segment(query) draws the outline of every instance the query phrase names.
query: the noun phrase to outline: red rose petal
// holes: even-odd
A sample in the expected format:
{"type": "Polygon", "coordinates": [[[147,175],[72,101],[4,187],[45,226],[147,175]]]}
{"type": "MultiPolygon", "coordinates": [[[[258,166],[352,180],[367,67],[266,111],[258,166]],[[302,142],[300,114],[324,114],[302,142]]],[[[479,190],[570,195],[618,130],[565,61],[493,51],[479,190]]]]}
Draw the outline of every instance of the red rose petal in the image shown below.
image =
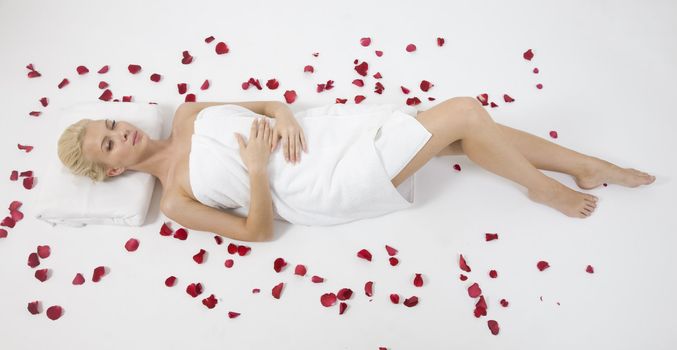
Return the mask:
{"type": "Polygon", "coordinates": [[[387,245],[385,245],[385,247],[389,255],[392,256],[396,255],[399,252],[396,249],[391,247],[387,245]]]}
{"type": "Polygon", "coordinates": [[[80,75],[82,75],[87,73],[90,71],[84,66],[78,66],[76,69],[77,73],[80,75]]]}
{"type": "Polygon", "coordinates": [[[59,83],[58,88],[60,89],[69,84],[69,80],[65,78],[59,83]]]}
{"type": "Polygon", "coordinates": [[[372,260],[372,256],[370,252],[364,248],[357,253],[357,257],[370,261],[372,260]]]}
{"type": "Polygon", "coordinates": [[[237,252],[239,256],[245,256],[251,249],[250,247],[242,245],[241,245],[237,247],[237,252]]]}
{"type": "Polygon", "coordinates": [[[294,102],[296,100],[297,96],[296,92],[293,90],[289,90],[285,91],[284,95],[286,103],[290,104],[294,102]]]}
{"type": "Polygon", "coordinates": [[[343,288],[339,290],[337,294],[337,298],[340,300],[345,300],[349,299],[352,295],[352,290],[348,288],[343,288]]]}
{"type": "Polygon", "coordinates": [[[141,66],[139,65],[134,64],[130,64],[128,67],[129,72],[133,74],[137,74],[141,69],[141,66]]]}
{"type": "Polygon", "coordinates": [[[35,278],[43,282],[48,279],[48,275],[49,269],[39,269],[41,270],[36,270],[35,274],[35,278]]]}
{"type": "Polygon", "coordinates": [[[467,272],[471,272],[471,269],[467,264],[461,253],[459,263],[459,265],[462,270],[467,272]]]}
{"type": "Polygon", "coordinates": [[[180,228],[175,232],[173,237],[178,239],[181,240],[186,240],[188,236],[188,235],[187,231],[183,228],[180,228]]]}
{"type": "Polygon", "coordinates": [[[47,258],[50,256],[51,250],[49,245],[45,245],[43,246],[39,245],[37,248],[37,252],[39,257],[43,259],[47,258]]]}
{"type": "Polygon", "coordinates": [[[550,267],[550,266],[547,261],[539,261],[537,264],[537,268],[541,271],[542,271],[550,267]]]}
{"type": "Polygon", "coordinates": [[[176,277],[174,276],[169,276],[165,281],[165,285],[168,287],[173,287],[176,283],[176,277]]]}
{"type": "Polygon", "coordinates": [[[321,277],[317,276],[312,276],[311,279],[312,282],[315,283],[321,283],[325,280],[321,277]]]}
{"type": "Polygon", "coordinates": [[[523,58],[530,61],[533,57],[534,55],[531,49],[528,49],[527,51],[523,53],[523,58]]]}
{"type": "Polygon", "coordinates": [[[108,89],[107,89],[100,95],[99,99],[103,101],[110,101],[112,97],[112,92],[108,89]]]}
{"type": "Polygon", "coordinates": [[[549,134],[549,136],[555,139],[559,136],[558,135],[557,131],[550,131],[549,134]]]}
{"type": "Polygon", "coordinates": [[[217,244],[220,245],[223,243],[223,240],[221,236],[215,235],[214,238],[217,244]]]}
{"type": "Polygon", "coordinates": [[[11,174],[10,179],[12,181],[16,181],[18,178],[18,171],[14,170],[13,170],[11,174]]]}
{"type": "Polygon", "coordinates": [[[172,231],[168,226],[166,223],[163,223],[162,227],[161,225],[160,234],[163,236],[171,236],[173,232],[172,231]]]}
{"type": "Polygon", "coordinates": [[[371,41],[371,39],[367,37],[360,39],[360,44],[364,47],[366,47],[370,45],[371,41]]]}
{"type": "Polygon", "coordinates": [[[205,90],[209,88],[210,85],[208,80],[205,80],[201,87],[201,90],[205,90]]]}
{"type": "Polygon", "coordinates": [[[81,273],[77,273],[75,277],[72,282],[73,285],[81,285],[85,282],[85,278],[84,277],[81,273]]]}
{"type": "Polygon", "coordinates": [[[98,85],[98,86],[100,89],[104,89],[108,87],[109,85],[108,83],[104,81],[100,81],[98,85]]]}
{"type": "Polygon", "coordinates": [[[498,239],[498,234],[486,233],[485,235],[485,239],[486,241],[490,241],[493,240],[498,239]]]}
{"type": "Polygon", "coordinates": [[[443,38],[437,38],[437,43],[439,47],[440,45],[440,47],[444,45],[445,39],[443,38]]]}
{"type": "Polygon", "coordinates": [[[44,97],[40,99],[40,102],[44,108],[45,107],[48,106],[48,99],[45,97],[44,97]]]}
{"type": "Polygon", "coordinates": [[[408,44],[406,47],[406,51],[409,52],[417,51],[416,50],[416,46],[413,44],[408,44]]]}
{"type": "Polygon", "coordinates": [[[7,236],[7,231],[3,229],[0,229],[0,238],[6,238],[7,236]]]}
{"type": "Polygon", "coordinates": [[[512,102],[515,100],[509,96],[510,95],[504,94],[503,97],[504,97],[504,101],[507,102],[512,102]]]}
{"type": "Polygon", "coordinates": [[[279,299],[281,294],[281,293],[284,283],[279,283],[279,284],[275,286],[272,290],[272,296],[277,299],[279,299]]]}
{"type": "Polygon", "coordinates": [[[372,281],[368,281],[365,285],[364,290],[365,288],[365,295],[371,297],[373,294],[373,283],[372,281]]]}
{"type": "Polygon", "coordinates": [[[592,266],[590,265],[589,264],[586,268],[586,272],[590,273],[594,273],[594,270],[592,266]]]}
{"type": "Polygon", "coordinates": [[[336,303],[337,299],[336,295],[333,293],[326,293],[321,296],[321,304],[326,307],[328,307],[332,306],[336,303]]]}
{"type": "Polygon", "coordinates": [[[35,178],[33,177],[23,178],[23,186],[24,188],[29,190],[33,188],[34,188],[34,182],[35,178]]]}
{"type": "Polygon", "coordinates": [[[183,51],[183,56],[182,63],[185,64],[189,64],[192,62],[193,58],[187,50],[185,51],[183,51]]]}
{"type": "Polygon", "coordinates": [[[241,313],[232,312],[228,312],[228,317],[232,319],[233,318],[235,318],[239,316],[240,314],[241,313]]]}
{"type": "Polygon", "coordinates": [[[496,270],[490,270],[489,274],[491,278],[495,278],[497,277],[497,273],[496,270]]]}
{"type": "Polygon", "coordinates": [[[27,308],[30,313],[34,315],[40,313],[39,306],[40,301],[32,301],[34,302],[29,302],[27,308]]]}
{"type": "Polygon", "coordinates": [[[151,81],[158,82],[161,80],[161,76],[162,75],[155,73],[151,75],[150,78],[151,81]]]}
{"type": "Polygon", "coordinates": [[[178,83],[177,86],[179,94],[184,94],[187,90],[187,84],[185,83],[178,83]]]}
{"type": "Polygon", "coordinates": [[[479,296],[482,292],[480,287],[479,287],[478,283],[475,283],[468,288],[468,293],[471,298],[475,298],[479,296]]]}
{"type": "Polygon", "coordinates": [[[538,84],[535,86],[539,89],[542,89],[543,85],[539,83],[540,84],[538,84]]]}
{"type": "Polygon", "coordinates": [[[40,264],[39,258],[37,253],[33,252],[34,253],[30,253],[28,259],[28,266],[31,266],[29,267],[34,268],[40,264]]]}
{"type": "Polygon", "coordinates": [[[481,104],[484,106],[488,105],[488,94],[484,93],[486,94],[481,94],[475,97],[481,102],[481,104]]]}
{"type": "Polygon", "coordinates": [[[463,274],[460,274],[460,280],[463,281],[467,280],[468,277],[463,274]]]}
{"type": "Polygon", "coordinates": [[[534,68],[533,71],[533,73],[537,74],[538,72],[539,74],[539,69],[538,68],[534,68]]]}
{"type": "Polygon", "coordinates": [[[389,262],[391,266],[395,266],[398,265],[399,260],[397,258],[393,257],[391,257],[390,259],[389,257],[389,262]]]}
{"type": "Polygon", "coordinates": [[[134,238],[130,238],[126,243],[125,245],[125,249],[131,252],[137,250],[139,246],[139,242],[138,240],[134,238]]]}
{"type": "Polygon", "coordinates": [[[125,102],[131,102],[132,100],[132,96],[123,96],[122,101],[125,102]]]}
{"type": "Polygon", "coordinates": [[[41,112],[37,111],[31,111],[29,114],[29,115],[34,116],[40,116],[41,114],[41,112]]]}
{"type": "Polygon", "coordinates": [[[210,37],[205,38],[205,42],[207,43],[211,43],[215,38],[212,36],[208,36],[210,37]]]}
{"type": "Polygon", "coordinates": [[[283,267],[287,265],[283,258],[277,258],[274,262],[274,270],[279,273],[282,269],[283,267]]]}
{"type": "Polygon", "coordinates": [[[109,68],[109,66],[107,65],[103,66],[98,72],[99,74],[103,74],[108,72],[109,68]]]}
{"type": "Polygon", "coordinates": [[[196,95],[192,93],[188,94],[187,94],[185,98],[185,102],[195,102],[196,100],[196,95]]]}
{"type": "Polygon", "coordinates": [[[404,300],[403,304],[408,307],[412,307],[418,304],[418,298],[415,296],[413,296],[409,298],[404,300]]]}
{"type": "Polygon", "coordinates": [[[227,248],[228,253],[233,254],[235,254],[238,250],[238,246],[236,244],[230,243],[229,244],[227,248]]]}
{"type": "Polygon", "coordinates": [[[47,317],[52,320],[55,320],[61,317],[63,309],[59,306],[52,306],[47,309],[47,317]]]}
{"type": "Polygon", "coordinates": [[[392,303],[397,304],[399,303],[399,295],[397,294],[390,294],[390,299],[392,303]]]}
{"type": "Polygon", "coordinates": [[[216,305],[218,302],[213,293],[210,296],[202,300],[203,305],[204,305],[210,309],[213,309],[216,305]]]}
{"type": "Polygon", "coordinates": [[[196,263],[201,264],[203,263],[204,259],[204,254],[207,252],[203,249],[199,249],[201,250],[196,254],[193,257],[193,259],[196,263]]]}
{"type": "Polygon", "coordinates": [[[430,88],[434,86],[435,85],[429,82],[430,81],[423,80],[420,84],[420,89],[425,92],[427,92],[430,88]]]}
{"type": "Polygon", "coordinates": [[[507,307],[509,304],[507,300],[503,299],[502,300],[501,298],[500,303],[503,307],[507,307]]]}
{"type": "Polygon", "coordinates": [[[221,55],[229,52],[229,49],[227,45],[223,42],[218,42],[215,49],[217,54],[221,55]]]}
{"type": "Polygon", "coordinates": [[[233,266],[234,262],[232,259],[227,259],[224,264],[226,266],[224,267],[231,268],[233,266]]]}
{"type": "Polygon", "coordinates": [[[339,306],[339,314],[343,314],[345,311],[347,307],[347,304],[345,302],[341,302],[339,306]]]}
{"type": "Polygon", "coordinates": [[[295,275],[305,276],[305,275],[307,271],[305,266],[300,264],[298,264],[295,268],[295,275]]]}
{"type": "Polygon", "coordinates": [[[92,276],[92,281],[95,282],[99,282],[104,275],[105,275],[106,271],[104,266],[97,266],[99,267],[95,268],[92,276]]]}
{"type": "Polygon", "coordinates": [[[186,292],[194,298],[201,294],[202,292],[202,287],[201,283],[196,283],[198,284],[192,283],[186,287],[186,292]]]}
{"type": "Polygon", "coordinates": [[[497,335],[499,332],[499,327],[498,323],[494,320],[488,320],[488,326],[490,330],[493,335],[497,335]]]}
{"type": "Polygon", "coordinates": [[[9,228],[14,228],[15,224],[16,224],[15,220],[11,217],[5,217],[1,223],[0,224],[2,226],[11,227],[9,228]]]}
{"type": "Polygon", "coordinates": [[[11,211],[12,211],[16,210],[22,206],[22,202],[18,201],[13,201],[10,205],[8,209],[11,211]]]}
{"type": "Polygon", "coordinates": [[[421,287],[423,284],[423,280],[420,273],[416,273],[415,276],[413,283],[416,287],[421,287]]]}

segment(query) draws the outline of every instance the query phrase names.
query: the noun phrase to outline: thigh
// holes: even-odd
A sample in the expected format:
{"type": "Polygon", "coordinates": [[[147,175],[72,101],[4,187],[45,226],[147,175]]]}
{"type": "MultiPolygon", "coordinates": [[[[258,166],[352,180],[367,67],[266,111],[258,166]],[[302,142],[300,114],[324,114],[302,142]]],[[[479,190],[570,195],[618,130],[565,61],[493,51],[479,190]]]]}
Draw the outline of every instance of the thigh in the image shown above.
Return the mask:
{"type": "Polygon", "coordinates": [[[409,162],[391,181],[396,188],[399,185],[412,175],[447,146],[463,137],[465,131],[473,109],[477,101],[473,102],[474,98],[466,97],[456,97],[447,100],[425,111],[418,112],[416,118],[432,135],[430,139],[426,143],[409,162]]]}

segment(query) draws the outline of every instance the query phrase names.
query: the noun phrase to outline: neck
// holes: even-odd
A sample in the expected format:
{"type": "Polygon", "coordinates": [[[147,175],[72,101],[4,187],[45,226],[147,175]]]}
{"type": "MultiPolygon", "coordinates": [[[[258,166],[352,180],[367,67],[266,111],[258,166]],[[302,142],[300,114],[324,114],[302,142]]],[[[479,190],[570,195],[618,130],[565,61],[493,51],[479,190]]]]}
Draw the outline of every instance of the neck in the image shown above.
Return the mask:
{"type": "Polygon", "coordinates": [[[139,163],[129,168],[129,169],[148,173],[159,179],[164,186],[167,177],[170,169],[173,153],[173,146],[171,138],[160,140],[152,140],[149,137],[146,150],[148,155],[146,159],[139,163]]]}

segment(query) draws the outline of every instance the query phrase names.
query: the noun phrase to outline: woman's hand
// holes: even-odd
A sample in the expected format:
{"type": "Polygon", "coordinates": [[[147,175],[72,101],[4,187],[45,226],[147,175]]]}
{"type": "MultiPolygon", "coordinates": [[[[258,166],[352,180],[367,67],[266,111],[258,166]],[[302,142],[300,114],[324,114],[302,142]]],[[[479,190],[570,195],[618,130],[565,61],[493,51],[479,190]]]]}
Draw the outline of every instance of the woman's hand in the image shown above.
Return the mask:
{"type": "Polygon", "coordinates": [[[249,172],[256,171],[266,171],[271,151],[272,133],[272,129],[269,127],[267,119],[262,120],[256,119],[252,122],[248,143],[246,145],[241,134],[235,133],[237,139],[240,147],[240,155],[249,172]]]}
{"type": "Polygon", "coordinates": [[[278,142],[278,138],[282,138],[282,146],[286,160],[294,163],[298,161],[300,156],[301,148],[307,153],[307,146],[303,130],[295,119],[293,115],[283,117],[283,115],[277,115],[275,127],[273,129],[272,146],[271,151],[275,150],[278,142]]]}

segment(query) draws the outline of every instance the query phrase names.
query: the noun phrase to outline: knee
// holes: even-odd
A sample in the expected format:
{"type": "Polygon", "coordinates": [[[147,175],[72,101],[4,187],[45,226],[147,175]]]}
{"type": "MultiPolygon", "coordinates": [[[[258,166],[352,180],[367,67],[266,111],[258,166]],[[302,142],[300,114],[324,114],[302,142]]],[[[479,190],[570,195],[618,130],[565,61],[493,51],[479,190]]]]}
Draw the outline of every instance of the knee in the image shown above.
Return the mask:
{"type": "Polygon", "coordinates": [[[446,106],[452,114],[462,119],[465,125],[469,125],[482,124],[492,119],[476,98],[467,96],[460,96],[451,98],[445,101],[446,106]]]}

